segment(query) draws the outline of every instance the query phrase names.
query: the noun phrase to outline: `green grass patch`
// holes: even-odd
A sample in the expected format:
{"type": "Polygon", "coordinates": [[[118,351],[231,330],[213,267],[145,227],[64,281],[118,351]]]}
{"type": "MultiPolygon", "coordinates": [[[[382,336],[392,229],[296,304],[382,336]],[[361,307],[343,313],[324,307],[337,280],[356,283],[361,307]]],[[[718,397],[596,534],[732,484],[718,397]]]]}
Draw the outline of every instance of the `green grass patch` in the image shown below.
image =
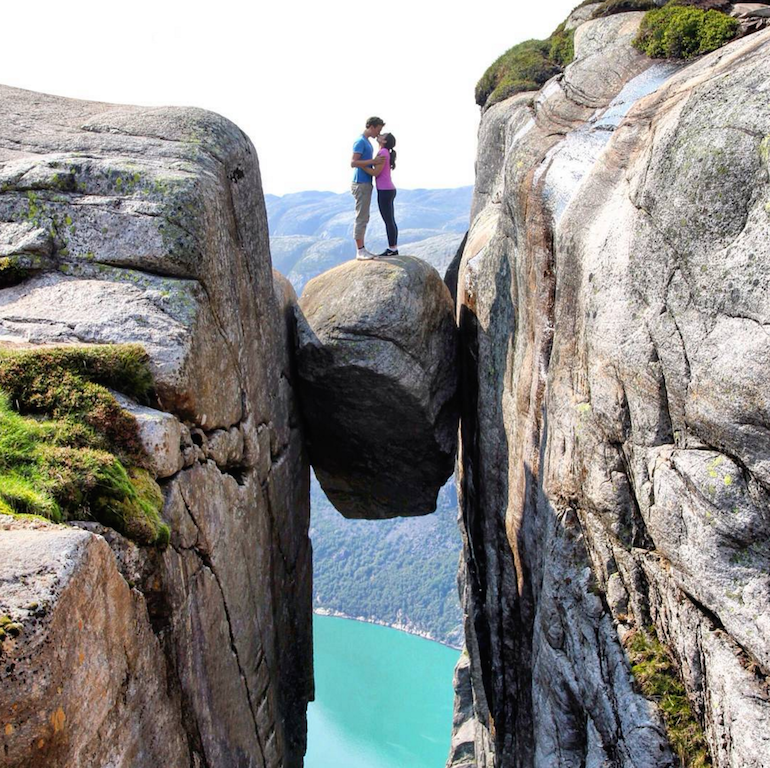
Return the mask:
{"type": "Polygon", "coordinates": [[[477,84],[475,92],[476,103],[486,108],[519,92],[539,90],[546,81],[563,70],[574,58],[573,31],[566,31],[563,22],[547,40],[528,40],[513,47],[495,61],[487,70],[477,84]]]}
{"type": "Polygon", "coordinates": [[[13,406],[19,413],[44,416],[59,422],[59,429],[67,433],[66,444],[112,449],[126,462],[142,466],[146,463],[135,419],[121,408],[107,388],[118,390],[141,402],[148,402],[153,388],[145,351],[139,345],[94,345],[90,347],[80,346],[43,348],[24,350],[0,350],[0,389],[7,393],[13,406]],[[93,431],[103,439],[95,446],[93,431]],[[93,432],[84,433],[86,425],[93,432]]]}
{"type": "Polygon", "coordinates": [[[703,730],[692,710],[676,666],[670,653],[659,641],[654,629],[636,631],[625,644],[634,677],[644,696],[655,701],[662,712],[670,743],[685,768],[706,768],[712,765],[703,730]]]}
{"type": "Polygon", "coordinates": [[[147,399],[153,387],[145,353],[139,346],[66,347],[15,351],[0,350],[0,512],[39,516],[55,522],[70,520],[96,520],[140,543],[166,546],[170,534],[160,517],[163,499],[160,489],[146,469],[147,461],[134,417],[121,408],[106,386],[121,390],[138,399],[147,399]]]}
{"type": "Polygon", "coordinates": [[[653,58],[663,58],[686,59],[715,50],[734,38],[738,31],[739,21],[716,10],[704,10],[675,2],[672,2],[661,8],[649,11],[642,20],[639,32],[633,43],[636,48],[653,58]]]}

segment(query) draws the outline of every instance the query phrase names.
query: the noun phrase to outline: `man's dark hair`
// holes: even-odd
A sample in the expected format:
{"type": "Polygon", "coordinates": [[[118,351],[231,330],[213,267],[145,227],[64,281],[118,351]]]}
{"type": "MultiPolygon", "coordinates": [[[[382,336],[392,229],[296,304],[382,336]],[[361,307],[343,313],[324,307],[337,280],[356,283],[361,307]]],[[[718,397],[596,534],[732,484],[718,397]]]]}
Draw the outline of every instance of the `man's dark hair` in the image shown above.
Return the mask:
{"type": "Polygon", "coordinates": [[[373,117],[368,118],[364,127],[368,128],[380,126],[384,126],[385,122],[381,118],[376,116],[371,116],[373,117]]]}

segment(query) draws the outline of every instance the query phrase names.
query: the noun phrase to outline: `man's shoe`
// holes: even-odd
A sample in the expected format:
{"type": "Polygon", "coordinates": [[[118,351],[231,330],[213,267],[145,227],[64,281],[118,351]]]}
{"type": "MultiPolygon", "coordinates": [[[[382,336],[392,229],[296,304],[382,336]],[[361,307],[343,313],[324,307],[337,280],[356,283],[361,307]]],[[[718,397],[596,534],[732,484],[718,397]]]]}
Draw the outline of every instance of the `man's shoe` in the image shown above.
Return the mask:
{"type": "Polygon", "coordinates": [[[398,256],[399,254],[398,250],[393,250],[389,248],[382,253],[378,255],[381,257],[387,257],[398,256]]]}
{"type": "Polygon", "coordinates": [[[364,248],[357,251],[356,260],[370,260],[376,257],[375,255],[368,251],[368,250],[364,248]]]}

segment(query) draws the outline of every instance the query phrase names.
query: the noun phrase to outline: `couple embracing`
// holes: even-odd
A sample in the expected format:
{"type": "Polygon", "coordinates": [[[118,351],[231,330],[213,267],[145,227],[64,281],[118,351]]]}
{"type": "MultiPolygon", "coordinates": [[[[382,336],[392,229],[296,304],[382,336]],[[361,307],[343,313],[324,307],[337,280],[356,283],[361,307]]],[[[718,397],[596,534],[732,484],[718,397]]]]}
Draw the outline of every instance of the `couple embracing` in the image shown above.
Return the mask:
{"type": "Polygon", "coordinates": [[[365,232],[369,219],[369,212],[373,188],[372,179],[376,179],[378,207],[386,227],[388,242],[388,248],[379,257],[398,256],[398,229],[395,222],[394,205],[396,190],[391,177],[391,171],[396,167],[395,137],[390,133],[381,133],[385,123],[380,117],[370,117],[366,122],[365,130],[354,143],[351,165],[355,170],[351,190],[355,199],[356,215],[354,232],[357,248],[357,260],[366,260],[376,257],[366,249],[364,243],[365,232]],[[375,138],[380,147],[375,157],[370,138],[375,138]]]}

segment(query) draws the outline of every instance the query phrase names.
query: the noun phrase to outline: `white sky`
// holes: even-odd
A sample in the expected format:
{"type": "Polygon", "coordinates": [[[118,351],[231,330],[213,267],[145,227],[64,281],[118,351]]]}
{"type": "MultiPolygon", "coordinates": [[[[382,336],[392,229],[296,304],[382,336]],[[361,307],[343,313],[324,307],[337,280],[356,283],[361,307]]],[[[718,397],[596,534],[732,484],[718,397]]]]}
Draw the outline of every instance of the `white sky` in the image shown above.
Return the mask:
{"type": "Polygon", "coordinates": [[[74,98],[147,105],[193,105],[217,111],[237,123],[253,140],[259,155],[265,192],[277,194],[306,190],[344,191],[349,188],[352,144],[370,114],[380,115],[397,138],[398,166],[393,178],[397,186],[408,189],[472,185],[479,111],[474,101],[474,86],[490,63],[511,46],[530,37],[546,38],[580,0],[517,3],[483,0],[453,4],[431,0],[389,0],[375,4],[345,0],[277,0],[267,3],[153,1],[65,0],[8,0],[2,4],[3,39],[0,48],[0,83],[74,98]]]}

